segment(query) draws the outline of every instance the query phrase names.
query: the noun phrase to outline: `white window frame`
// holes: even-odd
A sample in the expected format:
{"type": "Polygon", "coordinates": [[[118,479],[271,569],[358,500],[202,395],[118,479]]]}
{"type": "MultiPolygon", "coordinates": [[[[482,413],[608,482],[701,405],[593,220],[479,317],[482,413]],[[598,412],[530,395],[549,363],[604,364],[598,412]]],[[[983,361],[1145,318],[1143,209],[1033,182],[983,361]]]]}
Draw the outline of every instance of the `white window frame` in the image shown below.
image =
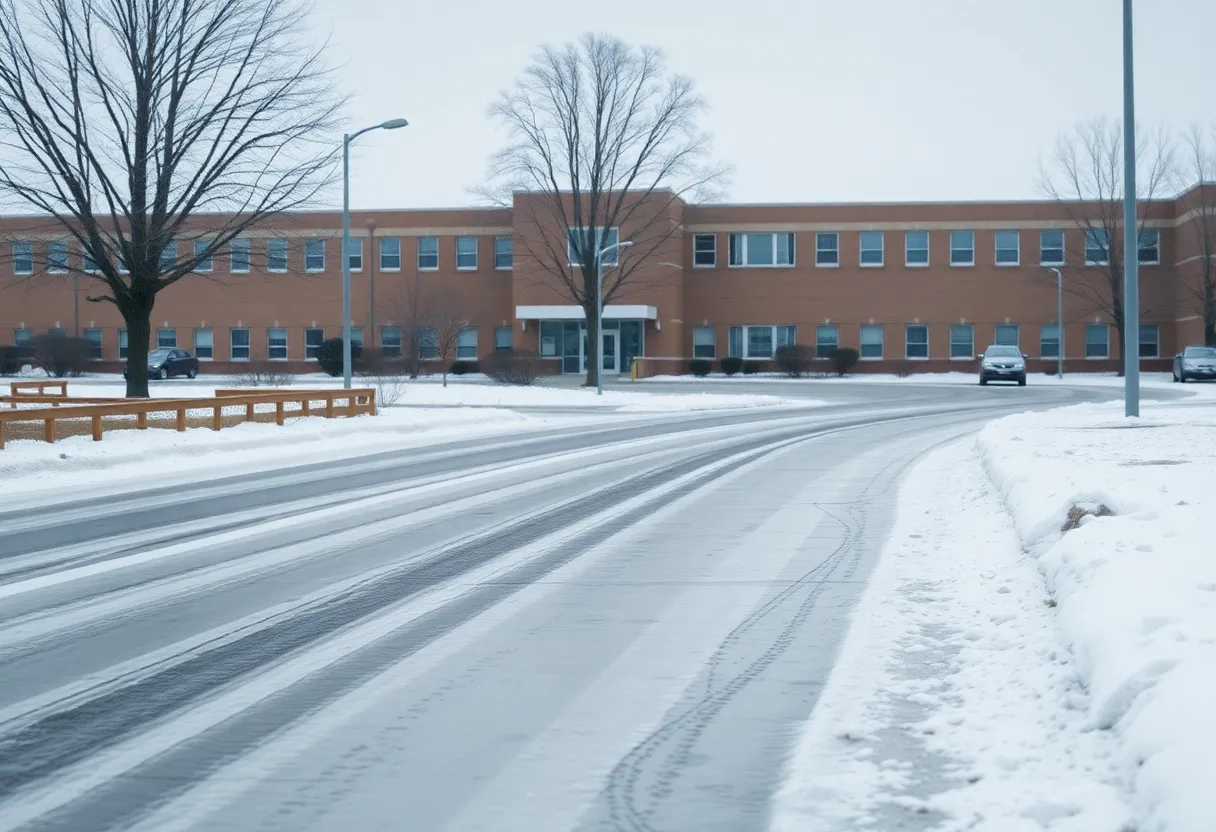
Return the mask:
{"type": "Polygon", "coordinates": [[[91,327],[83,330],[82,335],[83,340],[89,344],[90,352],[89,359],[95,361],[104,359],[104,334],[101,328],[91,327]],[[90,333],[96,333],[96,338],[90,338],[90,333]],[[96,354],[94,354],[94,346],[96,349],[96,354]]]}
{"type": "Polygon", "coordinates": [[[693,359],[712,360],[716,358],[716,330],[715,326],[706,325],[702,326],[694,326],[693,331],[693,359]],[[698,343],[698,336],[702,336],[701,341],[708,334],[708,343],[698,343]],[[708,354],[700,354],[697,350],[704,350],[708,347],[708,354]]]}
{"type": "Polygon", "coordinates": [[[433,327],[424,327],[419,332],[417,346],[418,359],[421,361],[435,361],[439,359],[437,330],[433,327]]]}
{"type": "Polygon", "coordinates": [[[316,354],[310,355],[309,351],[319,352],[325,340],[324,328],[320,327],[307,327],[304,331],[305,361],[317,361],[318,357],[316,354]],[[309,344],[309,337],[314,333],[320,333],[320,337],[317,344],[309,344]]]}
{"type": "Polygon", "coordinates": [[[32,240],[16,240],[11,245],[12,252],[13,274],[16,276],[31,276],[34,272],[34,245],[32,240]],[[18,269],[18,261],[19,256],[23,259],[28,259],[29,264],[28,269],[18,269]],[[19,249],[23,250],[21,254],[17,253],[19,249]]]}
{"type": "Polygon", "coordinates": [[[1061,328],[1059,324],[1049,324],[1040,324],[1039,341],[1039,355],[1041,359],[1058,359],[1060,356],[1061,342],[1061,328]],[[1057,347],[1055,353],[1050,355],[1046,354],[1043,350],[1044,344],[1053,341],[1057,347]],[[1047,339],[1044,337],[1046,331],[1054,330],[1055,334],[1054,339],[1047,339]]]}
{"type": "Polygon", "coordinates": [[[214,361],[214,330],[211,328],[204,327],[194,329],[193,344],[193,352],[195,357],[200,361],[214,361]],[[207,348],[211,351],[211,355],[205,357],[199,354],[199,339],[200,333],[206,333],[210,339],[211,343],[207,348]]]}
{"type": "Polygon", "coordinates": [[[796,234],[792,232],[732,232],[728,239],[728,268],[794,268],[797,262],[796,241],[796,234]],[[773,263],[748,263],[748,238],[767,236],[771,238],[770,243],[772,247],[773,263]],[[778,262],[778,237],[784,237],[786,242],[789,262],[778,262]],[[732,252],[738,255],[739,263],[733,262],[732,252]]]}
{"type": "Polygon", "coordinates": [[[48,242],[47,269],[47,274],[64,274],[68,272],[70,267],[70,247],[66,241],[62,240],[53,240],[48,242]],[[55,265],[55,260],[54,253],[55,247],[59,247],[62,252],[62,266],[55,265]]]}
{"type": "Polygon", "coordinates": [[[1087,360],[1106,360],[1110,358],[1110,325],[1100,323],[1086,323],[1084,338],[1084,353],[1087,360]],[[1090,340],[1089,335],[1090,331],[1100,326],[1105,334],[1105,351],[1103,355],[1090,355],[1090,340]]]}
{"type": "Polygon", "coordinates": [[[455,359],[463,361],[475,361],[479,358],[478,347],[478,330],[473,327],[467,327],[459,331],[457,338],[455,359]],[[471,344],[461,342],[471,340],[471,344]],[[463,349],[466,354],[461,354],[463,349]]]}
{"type": "Polygon", "coordinates": [[[178,257],[178,245],[175,240],[163,247],[158,260],[158,269],[161,274],[171,271],[176,266],[178,257]]]}
{"type": "Polygon", "coordinates": [[[974,360],[976,354],[975,329],[973,324],[951,324],[949,335],[950,339],[949,350],[949,356],[952,361],[965,361],[974,360]],[[955,332],[964,330],[969,334],[967,355],[955,355],[955,348],[956,344],[962,345],[962,341],[956,341],[955,332]]]}
{"type": "Polygon", "coordinates": [[[969,268],[975,266],[975,252],[976,248],[975,231],[970,229],[957,229],[949,232],[949,243],[950,247],[949,262],[950,267],[969,268]],[[969,239],[969,246],[965,248],[956,245],[956,235],[966,235],[969,239]],[[964,251],[970,251],[970,257],[967,261],[956,260],[955,253],[964,251]]]}
{"type": "Polygon", "coordinates": [[[434,235],[426,235],[417,237],[417,248],[416,265],[418,271],[436,271],[439,269],[440,257],[439,237],[434,235]],[[424,241],[427,241],[428,246],[433,245],[433,252],[425,252],[426,257],[434,256],[434,265],[423,266],[423,259],[424,255],[423,246],[424,241]]]}
{"type": "Polygon", "coordinates": [[[476,271],[478,268],[478,237],[471,235],[459,235],[454,238],[454,248],[456,259],[456,267],[458,271],[476,271]],[[472,265],[461,265],[461,261],[462,257],[468,257],[468,252],[461,252],[461,245],[462,241],[472,241],[472,265]]]}
{"type": "Polygon", "coordinates": [[[717,234],[711,233],[699,233],[693,235],[693,268],[716,268],[716,250],[717,234]],[[698,263],[698,255],[707,253],[710,255],[710,262],[706,263],[698,263]],[[710,241],[710,245],[707,252],[700,249],[699,244],[706,240],[710,241]]]}
{"type": "Polygon", "coordinates": [[[251,256],[252,248],[250,238],[235,238],[230,242],[229,261],[229,269],[231,274],[246,274],[250,272],[251,268],[251,256]],[[243,250],[244,258],[244,268],[237,268],[237,256],[238,250],[243,250]]]}
{"type": "MultiPolygon", "coordinates": [[[[861,324],[859,331],[859,347],[858,351],[860,360],[877,361],[883,360],[885,353],[885,326],[881,324],[861,324]],[[865,355],[866,341],[866,335],[867,331],[872,332],[876,330],[879,336],[877,344],[880,353],[876,356],[869,356],[865,355]]],[[[874,344],[870,344],[867,346],[874,346],[874,344]]]]}
{"type": "Polygon", "coordinates": [[[823,354],[824,334],[829,332],[832,335],[830,348],[837,351],[840,347],[840,329],[838,325],[826,324],[816,326],[815,337],[815,358],[829,358],[832,356],[823,354]]]}
{"type": "Polygon", "coordinates": [[[290,359],[290,342],[288,329],[284,327],[271,327],[267,329],[267,358],[271,361],[286,361],[290,359]],[[282,345],[278,346],[274,344],[275,338],[274,333],[282,333],[282,345]],[[282,357],[277,357],[273,354],[275,350],[283,350],[282,357]]]}
{"type": "MultiPolygon", "coordinates": [[[[577,228],[567,227],[567,257],[569,266],[582,265],[575,250],[575,243],[576,239],[586,242],[590,227],[584,226],[577,228]]],[[[597,239],[599,240],[601,250],[616,243],[620,243],[620,232],[619,227],[598,227],[597,239]]],[[[601,262],[602,266],[617,266],[619,262],[620,247],[618,246],[610,250],[601,262]]]]}
{"type": "Polygon", "coordinates": [[[352,273],[361,273],[363,269],[364,255],[364,239],[360,237],[352,237],[350,240],[351,245],[350,249],[346,252],[348,269],[352,273]],[[355,265],[355,258],[357,258],[357,265],[355,265]]]}
{"type": "Polygon", "coordinates": [[[832,231],[824,231],[815,233],[815,267],[820,268],[838,268],[840,264],[840,246],[839,233],[832,231]],[[825,254],[831,254],[835,259],[831,262],[825,262],[821,256],[825,254]],[[822,241],[831,241],[831,247],[822,246],[822,241]]]}
{"type": "Polygon", "coordinates": [[[882,268],[885,264],[885,234],[882,230],[859,231],[859,267],[864,268],[882,268]],[[877,250],[879,253],[879,261],[874,263],[869,263],[865,262],[865,255],[867,251],[873,251],[874,249],[867,249],[865,243],[868,235],[876,235],[879,242],[877,250]]]}
{"type": "MultiPolygon", "coordinates": [[[[927,324],[905,324],[905,360],[920,361],[930,360],[931,355],[930,344],[931,344],[929,328],[927,324]],[[910,356],[909,349],[912,343],[909,339],[910,331],[913,327],[925,330],[925,339],[924,344],[925,352],[925,356],[910,356]]],[[[918,347],[921,342],[917,342],[918,347]]]]}
{"type": "Polygon", "coordinates": [[[1085,264],[1087,266],[1105,266],[1109,265],[1110,244],[1109,236],[1105,229],[1086,229],[1083,240],[1085,264]],[[1092,260],[1090,257],[1090,247],[1089,243],[1091,234],[1096,236],[1100,234],[1106,237],[1103,249],[1106,253],[1106,259],[1102,260],[1092,260]]]}
{"type": "Polygon", "coordinates": [[[1045,266],[1063,266],[1066,262],[1066,251],[1067,235],[1065,229],[1051,229],[1040,229],[1040,265],[1045,266]],[[1044,259],[1044,252],[1050,249],[1054,250],[1056,246],[1045,246],[1043,237],[1047,234],[1059,234],[1060,238],[1060,259],[1057,261],[1051,261],[1044,259]]]}
{"type": "Polygon", "coordinates": [[[1160,255],[1161,247],[1161,242],[1160,229],[1155,227],[1147,227],[1142,229],[1138,232],[1137,249],[1137,254],[1138,264],[1150,266],[1160,265],[1161,259],[1160,255]],[[1154,235],[1155,241],[1153,247],[1156,253],[1155,259],[1151,260],[1146,260],[1142,258],[1141,253],[1144,248],[1143,242],[1144,234],[1150,234],[1154,235]]]}
{"type": "Polygon", "coordinates": [[[208,245],[208,241],[196,239],[192,244],[192,254],[196,261],[194,271],[197,273],[212,273],[214,269],[214,252],[204,260],[199,260],[201,252],[206,251],[208,245]],[[202,266],[206,264],[205,268],[202,266]]]}
{"type": "Polygon", "coordinates": [[[1012,346],[1020,348],[1020,325],[1016,324],[998,324],[994,326],[993,345],[1012,346]],[[1012,328],[1015,334],[1015,339],[1013,344],[1002,344],[998,335],[1003,328],[1012,328]]]}
{"type": "Polygon", "coordinates": [[[252,356],[252,346],[251,330],[248,328],[239,327],[235,328],[230,328],[229,347],[229,360],[233,363],[250,361],[252,356]],[[245,335],[245,344],[239,345],[235,343],[235,334],[242,331],[245,335]],[[237,357],[235,350],[242,349],[246,351],[245,357],[237,357]]]}
{"type": "Polygon", "coordinates": [[[124,328],[120,328],[118,334],[118,357],[121,361],[129,357],[129,335],[128,330],[124,328]]]}
{"type": "Polygon", "coordinates": [[[314,237],[305,239],[304,263],[306,273],[320,273],[325,271],[326,261],[326,239],[314,237]],[[316,259],[318,255],[311,250],[315,247],[319,247],[319,266],[310,265],[310,260],[316,259]]]}
{"type": "MultiPolygon", "coordinates": [[[[1020,266],[1020,230],[1014,229],[999,229],[994,232],[994,265],[997,267],[1016,267],[1020,266]],[[1003,249],[1000,243],[1002,234],[1013,235],[1013,239],[1015,243],[1013,247],[1014,259],[1011,261],[1002,262],[1000,258],[1003,249]]],[[[1010,247],[1006,246],[1004,250],[1008,251],[1010,247]]]]}
{"type": "Polygon", "coordinates": [[[376,254],[380,272],[399,272],[401,269],[402,258],[401,249],[402,249],[400,237],[383,237],[378,239],[377,251],[376,254]],[[386,254],[385,249],[386,244],[391,244],[395,245],[395,253],[391,254],[387,254],[387,256],[396,258],[397,262],[397,266],[385,266],[385,260],[386,254]]]}
{"type": "Polygon", "coordinates": [[[172,327],[165,327],[156,329],[157,349],[178,349],[177,329],[172,327]],[[162,343],[162,333],[172,333],[172,343],[162,343]]]}
{"type": "Polygon", "coordinates": [[[402,357],[403,337],[401,327],[395,326],[381,326],[378,341],[378,346],[382,354],[386,357],[393,358],[402,357]],[[395,336],[396,344],[386,344],[385,335],[391,333],[395,336]],[[396,350],[396,354],[389,354],[385,350],[396,350]]]}
{"type": "Polygon", "coordinates": [[[363,328],[360,326],[351,326],[351,341],[352,347],[357,346],[361,349],[363,345],[363,328]]]}
{"type": "Polygon", "coordinates": [[[905,230],[905,266],[909,268],[927,268],[930,264],[930,256],[931,236],[928,230],[905,230]],[[913,235],[923,235],[924,244],[923,248],[919,247],[913,248],[911,244],[913,235]],[[924,252],[924,262],[912,262],[909,258],[913,251],[924,252]]]}
{"type": "Polygon", "coordinates": [[[512,235],[499,235],[494,238],[494,264],[495,270],[504,271],[508,271],[513,270],[514,264],[514,248],[512,235]],[[509,263],[505,266],[501,264],[500,259],[504,253],[500,250],[500,246],[504,241],[508,244],[508,249],[506,253],[509,258],[509,263]]]}
{"type": "Polygon", "coordinates": [[[86,248],[82,247],[81,251],[82,267],[82,272],[89,274],[96,274],[101,271],[97,262],[91,258],[86,248]]]}
{"type": "Polygon", "coordinates": [[[509,326],[500,326],[495,328],[494,343],[494,352],[509,351],[513,349],[513,328],[509,326]],[[505,344],[502,343],[503,339],[499,337],[505,333],[505,344]]]}
{"type": "Polygon", "coordinates": [[[266,245],[266,269],[268,273],[286,273],[289,268],[289,248],[287,238],[267,238],[266,245]],[[280,244],[282,248],[282,258],[283,264],[281,268],[276,268],[272,266],[272,246],[278,247],[280,244]]]}
{"type": "Polygon", "coordinates": [[[1141,323],[1137,347],[1137,351],[1138,357],[1142,360],[1152,360],[1161,358],[1160,343],[1160,327],[1157,323],[1141,323]],[[1152,331],[1154,336],[1152,341],[1153,349],[1153,355],[1144,355],[1141,348],[1147,343],[1144,339],[1144,335],[1147,330],[1152,331]]]}

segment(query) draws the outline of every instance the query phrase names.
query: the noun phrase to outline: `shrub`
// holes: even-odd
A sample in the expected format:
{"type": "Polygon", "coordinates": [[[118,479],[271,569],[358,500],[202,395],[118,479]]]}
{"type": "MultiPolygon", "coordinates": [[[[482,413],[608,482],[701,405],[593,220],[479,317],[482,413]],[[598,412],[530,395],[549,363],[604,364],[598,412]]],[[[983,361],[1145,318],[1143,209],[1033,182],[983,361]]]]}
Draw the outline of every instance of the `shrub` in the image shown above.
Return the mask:
{"type": "Polygon", "coordinates": [[[741,358],[731,356],[720,359],[720,366],[724,374],[728,376],[732,376],[740,372],[743,368],[743,362],[741,358]]]}
{"type": "Polygon", "coordinates": [[[500,383],[525,386],[533,384],[541,374],[544,361],[534,352],[519,350],[507,350],[493,353],[484,360],[482,368],[484,373],[493,380],[500,383]]]}
{"type": "Polygon", "coordinates": [[[813,369],[814,353],[814,347],[807,345],[795,344],[778,347],[775,353],[774,360],[778,370],[791,378],[801,378],[813,369]]]}
{"type": "Polygon", "coordinates": [[[476,371],[475,363],[463,360],[457,360],[451,363],[450,370],[451,375],[462,376],[476,371]]]}
{"type": "Polygon", "coordinates": [[[839,347],[834,350],[832,358],[836,375],[842,377],[852,370],[857,364],[860,358],[858,350],[847,347],[839,347]]]}
{"type": "Polygon", "coordinates": [[[50,376],[61,378],[66,376],[75,377],[83,375],[89,367],[91,355],[91,345],[86,339],[47,334],[36,336],[33,340],[33,364],[45,371],[50,376]]]}
{"type": "MultiPolygon", "coordinates": [[[[323,372],[334,378],[343,374],[343,339],[339,337],[324,340],[320,347],[317,356],[318,363],[323,372]]],[[[362,350],[359,344],[351,343],[352,370],[360,360],[362,350]]]]}
{"type": "Polygon", "coordinates": [[[703,359],[695,359],[690,362],[689,368],[691,373],[698,378],[702,378],[706,377],[710,374],[712,366],[710,361],[703,359]]]}
{"type": "Polygon", "coordinates": [[[19,374],[22,367],[22,362],[19,349],[14,346],[0,346],[0,376],[6,376],[19,374]]]}
{"type": "Polygon", "coordinates": [[[377,407],[387,407],[395,405],[406,392],[407,380],[402,367],[393,368],[388,372],[372,375],[366,378],[376,392],[377,407]]]}
{"type": "Polygon", "coordinates": [[[292,376],[280,365],[274,362],[256,362],[245,365],[234,374],[237,385],[245,387],[283,387],[290,383],[292,376]]]}
{"type": "Polygon", "coordinates": [[[744,361],[742,365],[742,370],[744,375],[753,375],[759,373],[761,365],[759,361],[744,361]]]}

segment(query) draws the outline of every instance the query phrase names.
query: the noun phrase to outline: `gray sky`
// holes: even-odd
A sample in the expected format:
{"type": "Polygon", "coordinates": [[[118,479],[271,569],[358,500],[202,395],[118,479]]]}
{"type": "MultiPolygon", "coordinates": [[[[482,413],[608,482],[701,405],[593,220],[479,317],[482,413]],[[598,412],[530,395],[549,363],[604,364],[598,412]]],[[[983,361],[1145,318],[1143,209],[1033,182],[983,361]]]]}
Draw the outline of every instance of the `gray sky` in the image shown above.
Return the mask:
{"type": "MultiPolygon", "coordinates": [[[[550,0],[448,0],[429,4],[365,0],[315,0],[315,24],[332,34],[331,60],[354,98],[352,127],[404,115],[410,128],[362,136],[352,157],[352,205],[357,208],[447,207],[474,203],[465,188],[481,181],[487,160],[503,139],[485,113],[495,94],[512,83],[541,43],[564,44],[591,30],[664,49],[672,69],[693,76],[711,108],[703,125],[714,135],[716,156],[736,167],[727,198],[735,202],[800,202],[1039,198],[1038,160],[1049,155],[1058,134],[1082,119],[1121,113],[1121,1],[1117,0],[735,0],[617,0],[603,4],[550,0]]],[[[1137,120],[1185,128],[1192,121],[1216,125],[1210,38],[1216,29],[1214,0],[1136,0],[1137,120]]]]}

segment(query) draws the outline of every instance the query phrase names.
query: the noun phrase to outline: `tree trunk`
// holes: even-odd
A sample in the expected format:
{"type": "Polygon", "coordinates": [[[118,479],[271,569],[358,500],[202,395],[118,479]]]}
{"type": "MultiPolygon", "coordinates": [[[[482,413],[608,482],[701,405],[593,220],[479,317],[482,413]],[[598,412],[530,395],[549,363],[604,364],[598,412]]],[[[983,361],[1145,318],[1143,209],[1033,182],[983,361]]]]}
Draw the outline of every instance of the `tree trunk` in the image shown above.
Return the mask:
{"type": "Polygon", "coordinates": [[[147,370],[147,359],[150,345],[151,317],[153,303],[125,305],[119,307],[126,325],[128,338],[127,360],[126,397],[133,398],[149,398],[149,386],[147,370]]]}
{"type": "Polygon", "coordinates": [[[585,386],[594,387],[598,386],[600,375],[600,350],[602,346],[599,327],[596,317],[596,306],[594,297],[591,297],[584,306],[587,327],[587,368],[585,386]]]}

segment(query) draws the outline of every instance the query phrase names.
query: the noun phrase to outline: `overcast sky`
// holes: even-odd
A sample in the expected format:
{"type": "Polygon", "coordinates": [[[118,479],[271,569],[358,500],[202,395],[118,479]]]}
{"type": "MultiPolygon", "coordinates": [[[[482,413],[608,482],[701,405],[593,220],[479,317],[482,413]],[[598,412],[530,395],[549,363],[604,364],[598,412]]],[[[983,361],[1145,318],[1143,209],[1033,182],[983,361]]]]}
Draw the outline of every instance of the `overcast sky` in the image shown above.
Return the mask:
{"type": "MultiPolygon", "coordinates": [[[[352,128],[403,115],[411,121],[409,129],[363,135],[351,159],[353,208],[444,207],[474,204],[466,189],[481,181],[488,157],[503,139],[485,113],[496,93],[510,85],[541,44],[564,44],[591,30],[664,49],[673,70],[692,76],[711,106],[704,125],[714,136],[715,155],[736,168],[727,197],[732,202],[806,202],[1040,198],[1037,169],[1060,133],[1082,119],[1121,115],[1121,1],[1115,0],[615,0],[606,4],[560,0],[442,0],[432,3],[379,0],[315,0],[315,25],[332,36],[331,58],[352,95],[352,128]]],[[[1137,117],[1147,123],[1216,125],[1216,57],[1210,44],[1216,29],[1216,0],[1137,0],[1136,37],[1137,117]]]]}

